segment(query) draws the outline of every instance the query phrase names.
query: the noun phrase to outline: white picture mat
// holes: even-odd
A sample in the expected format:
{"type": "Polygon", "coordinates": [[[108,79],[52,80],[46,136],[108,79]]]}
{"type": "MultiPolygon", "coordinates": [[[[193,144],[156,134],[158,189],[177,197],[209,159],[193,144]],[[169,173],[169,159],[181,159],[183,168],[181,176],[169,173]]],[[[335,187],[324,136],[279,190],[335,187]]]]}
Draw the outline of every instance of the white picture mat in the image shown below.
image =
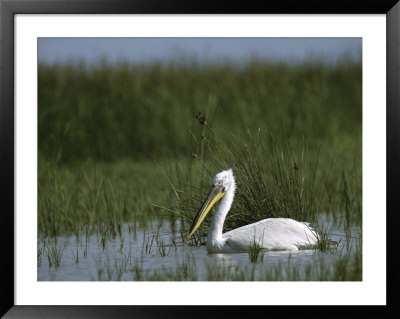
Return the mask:
{"type": "Polygon", "coordinates": [[[276,305],[293,304],[303,305],[314,304],[386,304],[386,76],[386,15],[152,15],[15,15],[15,28],[15,175],[15,305],[106,305],[163,304],[167,305],[182,304],[222,304],[226,305],[249,304],[272,304],[276,305]],[[363,37],[363,282],[37,282],[37,37],[363,37]]]}

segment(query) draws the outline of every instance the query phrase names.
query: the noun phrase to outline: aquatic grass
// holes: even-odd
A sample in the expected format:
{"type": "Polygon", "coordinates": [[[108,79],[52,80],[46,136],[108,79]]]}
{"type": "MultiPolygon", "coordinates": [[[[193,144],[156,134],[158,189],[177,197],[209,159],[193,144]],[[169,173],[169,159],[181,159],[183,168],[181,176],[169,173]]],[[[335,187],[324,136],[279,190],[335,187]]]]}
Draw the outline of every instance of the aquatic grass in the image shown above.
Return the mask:
{"type": "Polygon", "coordinates": [[[169,196],[169,192],[162,192],[158,187],[166,188],[167,184],[161,178],[157,188],[151,187],[152,181],[158,176],[151,163],[134,163],[127,161],[112,164],[104,163],[97,163],[89,161],[84,164],[74,167],[70,167],[40,162],[39,166],[38,203],[38,233],[48,237],[73,234],[77,237],[85,234],[90,235],[96,232],[99,236],[99,245],[104,246],[108,240],[122,234],[122,224],[127,221],[132,221],[133,233],[137,225],[144,227],[159,217],[151,205],[152,198],[157,198],[161,200],[169,196]]]}
{"type": "Polygon", "coordinates": [[[123,235],[121,235],[120,238],[120,242],[118,252],[122,253],[124,249],[125,236],[123,235]]]}
{"type": "Polygon", "coordinates": [[[315,255],[315,258],[311,258],[310,262],[299,269],[297,265],[291,262],[291,256],[289,253],[287,262],[280,261],[275,265],[260,272],[256,280],[263,281],[362,281],[362,254],[360,249],[353,253],[340,253],[331,264],[328,264],[324,257],[324,253],[315,255]]]}
{"type": "Polygon", "coordinates": [[[156,236],[155,235],[146,237],[146,233],[144,231],[143,233],[143,239],[142,250],[142,254],[146,253],[147,254],[151,254],[153,246],[154,241],[156,236]]]}
{"type": "Polygon", "coordinates": [[[341,175],[343,184],[342,191],[343,189],[342,201],[344,204],[343,211],[345,212],[344,216],[346,225],[352,225],[356,224],[360,225],[362,222],[362,200],[361,196],[362,192],[361,188],[362,186],[361,182],[356,175],[358,170],[362,168],[355,168],[351,171],[345,171],[343,170],[341,175]]]}
{"type": "Polygon", "coordinates": [[[57,238],[55,238],[55,239],[47,241],[43,241],[43,246],[44,254],[46,255],[49,267],[49,268],[53,267],[56,269],[60,267],[61,265],[62,258],[65,247],[65,244],[59,244],[57,238]]]}
{"type": "Polygon", "coordinates": [[[132,270],[131,265],[132,267],[132,258],[131,253],[127,254],[123,253],[116,253],[111,256],[106,254],[104,259],[97,262],[97,281],[120,281],[124,279],[128,273],[132,270]]]}
{"type": "Polygon", "coordinates": [[[83,253],[83,257],[86,258],[88,253],[89,240],[88,227],[86,227],[85,230],[85,247],[83,253]]]}
{"type": "Polygon", "coordinates": [[[348,253],[342,255],[339,259],[334,262],[333,267],[333,272],[331,280],[338,281],[362,281],[362,253],[360,249],[356,249],[356,251],[352,254],[348,253]]]}
{"type": "Polygon", "coordinates": [[[130,270],[132,274],[133,280],[138,281],[140,281],[144,279],[143,270],[143,259],[141,259],[140,262],[137,260],[136,259],[133,266],[130,270]]]}
{"type": "Polygon", "coordinates": [[[168,269],[163,264],[160,269],[154,269],[151,273],[146,276],[146,280],[151,281],[197,281],[198,279],[197,272],[197,268],[195,260],[193,256],[188,254],[181,257],[181,260],[177,259],[176,263],[176,267],[172,269],[168,269]]]}
{"type": "Polygon", "coordinates": [[[170,246],[174,248],[176,252],[177,246],[177,244],[175,240],[174,236],[171,236],[170,241],[170,246]]]}
{"type": "Polygon", "coordinates": [[[250,262],[253,263],[262,262],[264,258],[265,250],[263,249],[261,244],[257,241],[254,238],[250,245],[248,249],[248,254],[250,262]]]}
{"type": "Polygon", "coordinates": [[[300,281],[302,276],[300,271],[295,266],[288,264],[280,263],[273,268],[268,270],[268,272],[266,271],[262,277],[261,275],[259,280],[266,281],[283,281],[281,280],[290,281],[300,281]]]}
{"type": "Polygon", "coordinates": [[[169,245],[165,244],[164,239],[162,237],[157,239],[157,243],[158,253],[163,257],[168,256],[171,251],[172,247],[172,245],[169,245]],[[167,252],[167,247],[169,247],[168,250],[167,252]]]}
{"type": "Polygon", "coordinates": [[[205,280],[210,281],[250,281],[257,280],[256,272],[256,268],[254,266],[250,267],[245,267],[237,265],[226,265],[223,263],[219,265],[215,265],[207,262],[206,267],[206,275],[205,280]]]}
{"type": "Polygon", "coordinates": [[[72,249],[72,257],[75,263],[78,264],[79,262],[79,251],[77,248],[75,253],[72,249]]]}
{"type": "Polygon", "coordinates": [[[191,236],[189,240],[186,239],[186,232],[183,236],[182,234],[182,242],[188,242],[186,243],[190,246],[196,246],[205,245],[206,243],[206,238],[205,238],[207,233],[205,229],[204,231],[204,227],[203,225],[202,230],[198,231],[191,236]]]}
{"type": "Polygon", "coordinates": [[[42,245],[41,247],[39,243],[38,242],[37,255],[37,267],[41,267],[43,252],[44,254],[44,248],[42,245]]]}
{"type": "Polygon", "coordinates": [[[115,261],[114,267],[116,275],[116,281],[121,281],[123,275],[127,270],[127,269],[130,264],[130,260],[129,256],[123,255],[123,258],[120,258],[115,261]]]}
{"type": "Polygon", "coordinates": [[[340,242],[341,241],[337,242],[331,239],[332,230],[331,229],[327,229],[327,227],[322,224],[317,224],[314,228],[315,233],[316,235],[317,241],[316,245],[313,246],[312,249],[317,250],[323,252],[328,252],[335,253],[337,249],[340,242]]]}
{"type": "MultiPolygon", "coordinates": [[[[97,268],[93,272],[98,274],[93,280],[115,281],[124,280],[142,280],[179,281],[183,280],[234,281],[283,281],[357,281],[362,280],[362,252],[361,239],[358,235],[358,227],[353,227],[348,250],[345,234],[337,249],[324,252],[320,249],[291,252],[272,252],[266,251],[262,259],[252,263],[247,253],[237,259],[236,255],[221,256],[205,256],[197,250],[196,257],[192,254],[196,251],[185,245],[179,245],[175,250],[173,245],[166,245],[168,237],[162,237],[172,235],[163,231],[168,229],[164,223],[162,232],[155,224],[155,233],[146,233],[145,238],[154,238],[151,256],[140,252],[142,241],[134,241],[131,236],[129,242],[127,236],[117,237],[107,242],[106,250],[99,249],[92,252],[90,257],[96,262],[97,268]],[[158,251],[158,244],[163,242],[166,249],[166,255],[162,256],[158,251]],[[159,262],[165,258],[166,263],[159,262]]],[[[85,264],[81,254],[85,247],[85,240],[82,236],[79,242],[70,239],[58,241],[58,246],[69,250],[75,241],[80,268],[85,264]]],[[[74,265],[75,261],[70,258],[62,258],[60,263],[63,267],[59,271],[75,269],[79,265],[74,265]]],[[[337,233],[345,233],[345,223],[342,228],[334,230],[337,233]]],[[[92,235],[90,242],[96,242],[96,235],[92,235]]],[[[128,234],[128,227],[124,226],[124,234],[128,234]]],[[[55,272],[57,267],[51,266],[55,272]]],[[[325,228],[327,234],[330,228],[325,228]]],[[[48,265],[45,259],[45,267],[48,265]]],[[[254,243],[259,244],[255,239],[254,243]]]]}

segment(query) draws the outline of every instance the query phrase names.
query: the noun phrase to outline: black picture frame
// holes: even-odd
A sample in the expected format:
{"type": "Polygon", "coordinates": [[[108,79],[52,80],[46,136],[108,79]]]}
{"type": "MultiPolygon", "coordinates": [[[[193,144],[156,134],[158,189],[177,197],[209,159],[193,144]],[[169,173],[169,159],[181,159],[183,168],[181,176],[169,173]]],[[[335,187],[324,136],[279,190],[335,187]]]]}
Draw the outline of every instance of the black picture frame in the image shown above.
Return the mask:
{"type": "Polygon", "coordinates": [[[196,317],[225,317],[231,313],[240,316],[256,315],[257,311],[268,312],[268,316],[283,315],[309,316],[317,312],[329,317],[371,315],[375,317],[394,317],[399,316],[395,289],[398,285],[396,254],[398,239],[395,235],[399,210],[397,184],[399,177],[397,166],[399,162],[400,112],[400,3],[396,0],[387,1],[377,0],[330,0],[320,1],[312,0],[268,1],[253,3],[248,1],[239,3],[207,1],[196,2],[190,1],[167,1],[141,0],[137,1],[107,0],[63,0],[41,1],[0,0],[1,56],[0,71],[0,178],[2,189],[0,193],[2,230],[0,234],[2,243],[1,274],[1,303],[0,314],[6,318],[136,318],[181,317],[185,316],[196,317]],[[223,13],[248,14],[295,14],[385,14],[387,23],[386,43],[387,61],[387,83],[386,130],[387,163],[387,305],[374,307],[364,306],[349,307],[345,306],[321,306],[312,308],[296,306],[284,307],[248,307],[198,306],[21,306],[14,303],[14,180],[15,174],[14,163],[14,18],[16,14],[126,14],[130,13],[141,14],[149,13],[156,14],[219,14],[223,13]]]}

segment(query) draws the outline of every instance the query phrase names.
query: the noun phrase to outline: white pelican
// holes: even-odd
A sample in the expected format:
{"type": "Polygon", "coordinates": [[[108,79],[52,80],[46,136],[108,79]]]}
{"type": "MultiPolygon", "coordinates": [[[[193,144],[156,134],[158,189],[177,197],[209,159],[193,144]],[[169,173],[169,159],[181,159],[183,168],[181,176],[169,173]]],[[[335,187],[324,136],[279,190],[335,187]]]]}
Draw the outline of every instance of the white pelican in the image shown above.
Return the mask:
{"type": "Polygon", "coordinates": [[[229,253],[246,252],[251,244],[255,242],[259,244],[263,249],[270,250],[297,250],[300,248],[308,248],[314,246],[317,242],[317,238],[318,234],[309,226],[309,223],[300,222],[287,218],[270,218],[223,233],[223,227],[224,221],[231,207],[236,189],[236,185],[232,170],[232,168],[219,173],[214,177],[211,189],[207,198],[204,202],[194,219],[186,238],[188,239],[192,236],[214,204],[218,203],[209,229],[206,246],[208,253],[229,253]]]}

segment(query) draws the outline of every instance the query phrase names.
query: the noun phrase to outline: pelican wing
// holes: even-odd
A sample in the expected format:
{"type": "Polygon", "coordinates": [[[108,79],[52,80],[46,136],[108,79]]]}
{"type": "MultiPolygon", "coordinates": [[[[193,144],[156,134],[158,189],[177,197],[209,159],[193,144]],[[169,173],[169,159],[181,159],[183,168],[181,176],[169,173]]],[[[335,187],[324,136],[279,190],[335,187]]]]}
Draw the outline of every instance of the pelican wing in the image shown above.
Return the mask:
{"type": "Polygon", "coordinates": [[[267,250],[296,250],[299,248],[311,247],[316,244],[317,240],[315,231],[309,226],[309,223],[298,222],[292,219],[284,218],[268,218],[255,223],[238,228],[223,234],[226,248],[233,252],[247,251],[249,247],[254,241],[267,250]]]}

